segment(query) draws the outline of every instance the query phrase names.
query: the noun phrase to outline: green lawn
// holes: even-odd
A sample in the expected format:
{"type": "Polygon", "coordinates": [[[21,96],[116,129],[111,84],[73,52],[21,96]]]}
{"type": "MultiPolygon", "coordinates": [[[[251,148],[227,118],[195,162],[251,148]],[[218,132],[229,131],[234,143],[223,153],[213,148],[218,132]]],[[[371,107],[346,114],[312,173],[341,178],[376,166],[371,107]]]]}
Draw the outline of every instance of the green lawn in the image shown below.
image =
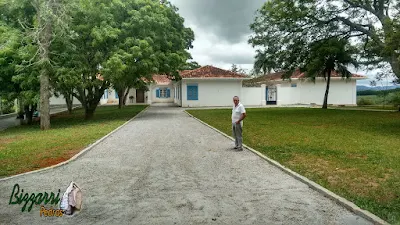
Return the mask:
{"type": "Polygon", "coordinates": [[[75,110],[71,116],[67,113],[58,114],[52,117],[51,121],[52,129],[47,131],[41,131],[38,123],[32,126],[21,126],[8,129],[4,131],[0,131],[0,177],[4,177],[38,169],[59,163],[63,161],[67,160],[78,153],[86,147],[107,134],[133,117],[148,106],[128,106],[120,110],[115,106],[105,106],[103,107],[98,107],[92,120],[88,121],[84,121],[84,113],[83,109],[75,110]]]}
{"type": "MultiPolygon", "coordinates": [[[[378,112],[343,110],[331,110],[296,108],[265,108],[263,109],[247,109],[248,116],[244,123],[244,143],[297,172],[355,203],[362,208],[368,210],[391,223],[400,223],[400,112],[378,112]]],[[[193,115],[231,136],[231,109],[221,109],[219,110],[187,110],[193,115]]]]}
{"type": "Polygon", "coordinates": [[[328,108],[337,109],[349,109],[366,110],[364,109],[373,110],[381,110],[394,111],[398,111],[398,107],[394,107],[393,105],[366,105],[364,106],[332,106],[328,106],[328,108]]]}

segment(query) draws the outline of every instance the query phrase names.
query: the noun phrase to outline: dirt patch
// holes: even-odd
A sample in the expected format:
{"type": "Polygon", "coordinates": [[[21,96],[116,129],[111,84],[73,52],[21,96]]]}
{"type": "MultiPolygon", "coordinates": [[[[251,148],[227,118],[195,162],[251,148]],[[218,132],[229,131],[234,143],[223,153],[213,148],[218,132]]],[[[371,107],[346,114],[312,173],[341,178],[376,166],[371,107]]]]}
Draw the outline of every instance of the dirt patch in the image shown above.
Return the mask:
{"type": "Polygon", "coordinates": [[[0,151],[6,149],[6,145],[10,144],[17,141],[21,140],[21,138],[11,137],[2,137],[4,138],[0,138],[0,151]]]}
{"type": "Polygon", "coordinates": [[[368,159],[368,156],[367,155],[355,154],[347,154],[347,156],[345,157],[352,159],[368,159]]]}

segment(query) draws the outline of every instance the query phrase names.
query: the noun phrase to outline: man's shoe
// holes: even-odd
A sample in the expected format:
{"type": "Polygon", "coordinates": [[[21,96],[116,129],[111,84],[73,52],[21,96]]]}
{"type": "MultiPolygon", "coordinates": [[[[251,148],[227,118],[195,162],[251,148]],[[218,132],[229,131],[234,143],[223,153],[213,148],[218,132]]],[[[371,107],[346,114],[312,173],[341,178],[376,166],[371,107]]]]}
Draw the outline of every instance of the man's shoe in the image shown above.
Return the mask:
{"type": "Polygon", "coordinates": [[[239,147],[237,147],[237,151],[243,151],[243,148],[239,147]]]}

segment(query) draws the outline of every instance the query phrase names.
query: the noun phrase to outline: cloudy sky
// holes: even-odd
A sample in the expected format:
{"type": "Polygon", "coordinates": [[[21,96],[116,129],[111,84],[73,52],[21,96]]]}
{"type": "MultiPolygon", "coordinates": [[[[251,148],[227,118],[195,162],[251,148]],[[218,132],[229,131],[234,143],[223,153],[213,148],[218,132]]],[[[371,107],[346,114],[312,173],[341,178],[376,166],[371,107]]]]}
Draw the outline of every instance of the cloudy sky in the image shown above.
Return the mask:
{"type": "MultiPolygon", "coordinates": [[[[267,0],[170,0],[170,2],[179,8],[179,13],[185,20],[185,25],[193,30],[195,34],[194,48],[190,50],[193,59],[201,65],[213,65],[225,69],[230,69],[233,63],[249,71],[253,66],[255,51],[247,42],[251,33],[249,26],[254,20],[256,10],[260,8],[267,0]]],[[[351,71],[374,78],[375,74],[371,72],[367,73],[362,71],[351,71]]],[[[369,85],[369,80],[358,81],[358,85],[369,85]]]]}

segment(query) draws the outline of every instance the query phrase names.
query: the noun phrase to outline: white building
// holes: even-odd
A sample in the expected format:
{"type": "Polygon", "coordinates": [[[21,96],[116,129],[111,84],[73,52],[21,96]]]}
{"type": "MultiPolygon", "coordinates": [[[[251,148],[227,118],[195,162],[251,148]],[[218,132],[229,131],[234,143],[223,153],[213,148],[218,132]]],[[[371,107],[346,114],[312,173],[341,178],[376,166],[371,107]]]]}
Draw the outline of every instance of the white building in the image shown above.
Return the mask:
{"type": "MultiPolygon", "coordinates": [[[[263,90],[265,85],[265,99],[267,105],[282,105],[305,104],[310,104],[323,105],[327,82],[322,76],[315,79],[315,82],[305,77],[305,73],[301,73],[298,69],[292,75],[290,79],[282,79],[283,72],[271,74],[256,78],[245,82],[244,86],[262,86],[263,90]]],[[[347,79],[341,77],[341,75],[334,71],[332,71],[328,99],[328,104],[337,105],[357,105],[357,93],[356,86],[357,80],[364,79],[368,78],[354,73],[351,78],[347,79]]]]}
{"type": "MultiPolygon", "coordinates": [[[[305,79],[305,74],[297,71],[293,74],[290,80],[282,80],[283,73],[277,73],[251,79],[244,75],[225,70],[211,66],[205,66],[194,70],[186,70],[180,72],[181,80],[177,81],[170,80],[166,75],[153,75],[154,81],[148,84],[148,91],[131,89],[128,94],[127,104],[138,104],[171,103],[183,107],[202,107],[231,106],[233,96],[239,96],[242,103],[247,106],[279,105],[310,104],[322,105],[327,82],[322,78],[318,78],[315,82],[305,79]]],[[[366,77],[354,74],[351,79],[343,79],[334,71],[332,75],[328,100],[328,104],[339,105],[356,105],[356,81],[360,79],[366,79],[366,77]]],[[[106,90],[99,104],[118,104],[118,94],[111,88],[106,90]]]]}
{"type": "MultiPolygon", "coordinates": [[[[148,84],[149,91],[145,92],[140,90],[131,89],[128,95],[127,104],[133,104],[144,103],[148,104],[159,103],[174,103],[178,106],[187,107],[225,106],[231,106],[233,96],[241,96],[245,90],[242,87],[242,81],[248,79],[245,75],[239,74],[229,71],[210,66],[206,66],[193,70],[188,70],[180,72],[181,80],[177,82],[169,79],[166,75],[153,75],[154,82],[148,84]]],[[[100,104],[113,103],[118,103],[118,97],[113,89],[108,89],[102,99],[100,104]]],[[[260,95],[253,102],[257,105],[261,105],[260,95]]]]}

